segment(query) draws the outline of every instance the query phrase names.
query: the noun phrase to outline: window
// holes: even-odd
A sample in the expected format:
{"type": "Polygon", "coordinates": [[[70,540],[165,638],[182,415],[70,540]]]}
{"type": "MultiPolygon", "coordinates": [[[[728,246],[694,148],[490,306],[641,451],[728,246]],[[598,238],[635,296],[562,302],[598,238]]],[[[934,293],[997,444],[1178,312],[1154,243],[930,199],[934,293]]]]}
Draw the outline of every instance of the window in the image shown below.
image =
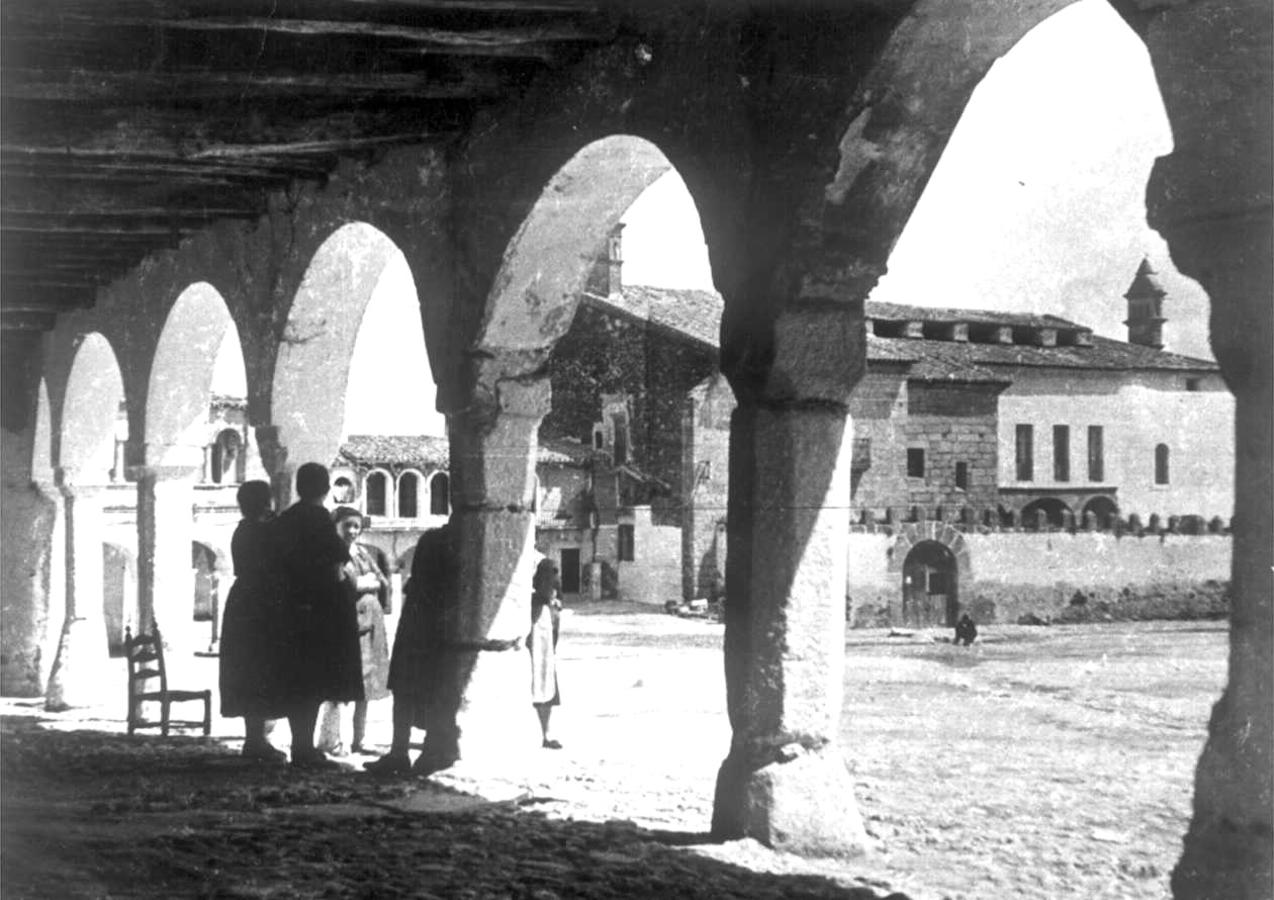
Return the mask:
{"type": "Polygon", "coordinates": [[[354,488],[350,478],[341,475],[334,480],[332,494],[334,502],[341,504],[348,504],[354,502],[354,488]]]}
{"type": "Polygon", "coordinates": [[[450,511],[449,488],[449,476],[445,473],[439,472],[432,476],[429,484],[430,494],[430,515],[448,515],[450,511]]]}
{"type": "Polygon", "coordinates": [[[1167,445],[1160,443],[1155,448],[1155,485],[1165,485],[1169,483],[1169,449],[1167,445]]]}
{"type": "Polygon", "coordinates": [[[1187,377],[1185,380],[1185,390],[1189,392],[1196,392],[1200,390],[1201,383],[1201,379],[1197,377],[1187,377]]]}
{"type": "Polygon", "coordinates": [[[613,432],[613,455],[614,463],[618,465],[628,462],[628,438],[626,417],[612,415],[611,420],[613,432]]]}
{"type": "Polygon", "coordinates": [[[1096,483],[1104,481],[1103,426],[1088,426],[1088,481],[1096,483]]]}
{"type": "Polygon", "coordinates": [[[399,481],[397,502],[398,510],[398,516],[404,518],[415,518],[418,514],[418,504],[417,500],[419,480],[415,473],[410,472],[402,474],[399,481]]]}
{"type": "Polygon", "coordinates": [[[635,529],[633,525],[629,524],[622,524],[618,526],[618,557],[619,561],[628,561],[630,562],[635,560],[635,529]]]}
{"type": "Polygon", "coordinates": [[[604,431],[600,426],[596,426],[593,432],[593,448],[599,450],[604,449],[604,431]]]}
{"type": "Polygon", "coordinates": [[[957,462],[955,469],[955,479],[957,488],[963,490],[967,490],[969,481],[968,474],[968,462],[957,462]]]}
{"type": "Polygon", "coordinates": [[[219,484],[239,482],[243,479],[238,476],[242,444],[241,436],[234,429],[226,429],[219,433],[212,448],[211,473],[213,482],[219,484]]]}
{"type": "Polygon", "coordinates": [[[922,448],[907,448],[907,473],[908,477],[923,478],[925,474],[925,450],[922,448]]]}
{"type": "Polygon", "coordinates": [[[1069,426],[1056,424],[1053,428],[1053,474],[1055,482],[1068,482],[1070,478],[1069,426]]]}
{"type": "Polygon", "coordinates": [[[1016,481],[1033,481],[1033,426],[1026,424],[1017,424],[1016,429],[1016,481]]]}
{"type": "Polygon", "coordinates": [[[563,548],[560,552],[561,568],[562,594],[579,594],[581,585],[580,569],[581,563],[581,554],[579,548],[563,548]]]}
{"type": "Polygon", "coordinates": [[[365,487],[366,506],[365,511],[367,515],[386,515],[387,476],[382,472],[372,472],[367,476],[365,487]]]}

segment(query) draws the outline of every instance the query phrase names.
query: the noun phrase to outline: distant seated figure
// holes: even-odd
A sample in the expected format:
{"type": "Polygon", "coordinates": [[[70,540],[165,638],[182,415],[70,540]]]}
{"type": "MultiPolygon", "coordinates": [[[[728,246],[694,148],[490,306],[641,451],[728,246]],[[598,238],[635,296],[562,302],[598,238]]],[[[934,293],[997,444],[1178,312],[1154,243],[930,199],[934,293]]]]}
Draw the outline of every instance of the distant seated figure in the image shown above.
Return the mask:
{"type": "Polygon", "coordinates": [[[977,639],[977,626],[968,613],[963,613],[955,628],[955,644],[969,646],[977,639]]]}

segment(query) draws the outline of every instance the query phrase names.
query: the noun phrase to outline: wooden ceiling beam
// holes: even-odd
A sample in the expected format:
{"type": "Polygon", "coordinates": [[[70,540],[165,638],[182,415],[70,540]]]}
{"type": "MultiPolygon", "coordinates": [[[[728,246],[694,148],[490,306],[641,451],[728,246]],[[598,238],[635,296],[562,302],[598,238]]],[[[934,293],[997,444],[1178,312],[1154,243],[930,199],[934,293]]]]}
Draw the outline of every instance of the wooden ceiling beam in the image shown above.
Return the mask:
{"type": "Polygon", "coordinates": [[[157,104],[168,105],[231,100],[255,103],[272,98],[287,98],[299,102],[305,97],[346,98],[390,97],[400,100],[490,99],[499,96],[506,87],[500,75],[475,68],[445,78],[425,73],[389,73],[370,71],[364,74],[340,73],[275,73],[248,71],[202,70],[116,71],[80,69],[66,72],[9,67],[0,83],[0,98],[48,102],[157,104]]]}

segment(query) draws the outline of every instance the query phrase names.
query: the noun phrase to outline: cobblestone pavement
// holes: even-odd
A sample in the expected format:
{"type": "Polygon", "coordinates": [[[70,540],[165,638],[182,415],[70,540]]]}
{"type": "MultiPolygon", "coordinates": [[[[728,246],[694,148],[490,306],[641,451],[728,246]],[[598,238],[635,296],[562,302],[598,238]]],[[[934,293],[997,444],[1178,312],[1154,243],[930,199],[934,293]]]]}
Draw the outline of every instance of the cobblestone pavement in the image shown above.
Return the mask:
{"type": "MultiPolygon", "coordinates": [[[[874,900],[887,894],[866,885],[803,874],[757,871],[746,864],[771,854],[747,841],[713,846],[716,856],[697,852],[707,835],[645,828],[628,821],[571,819],[536,810],[543,799],[525,793],[495,801],[447,786],[436,779],[379,779],[350,770],[300,773],[285,765],[247,763],[224,740],[183,737],[128,736],[104,731],[51,730],[30,716],[1,719],[0,765],[3,778],[3,877],[5,898],[172,897],[308,897],[537,898],[674,897],[843,898],[874,900]]],[[[498,796],[504,786],[489,779],[487,789],[498,796]]],[[[482,780],[460,772],[451,780],[482,780]]]]}
{"type": "MultiPolygon", "coordinates": [[[[564,618],[561,656],[563,704],[553,716],[564,749],[503,752],[468,759],[428,780],[376,780],[360,771],[365,757],[348,757],[343,771],[314,775],[240,760],[241,721],[214,719],[212,738],[125,737],[122,716],[123,665],[103,674],[101,704],[60,714],[44,713],[38,700],[0,699],[0,874],[9,897],[831,897],[948,900],[1093,898],[1163,900],[1188,821],[1194,764],[1204,740],[1208,711],[1225,681],[1225,623],[1152,623],[1042,629],[992,627],[971,651],[922,634],[900,640],[884,631],[852,631],[846,639],[846,692],[840,738],[873,850],[853,860],[807,860],[773,852],[753,841],[709,842],[714,776],[729,744],[719,624],[603,605],[564,618]]],[[[215,685],[216,659],[195,658],[174,682],[182,686],[215,685]]],[[[383,748],[389,738],[389,701],[372,703],[368,742],[383,748]]],[[[288,746],[285,723],[272,741],[288,746]]],[[[531,709],[522,725],[535,732],[531,709]]]]}

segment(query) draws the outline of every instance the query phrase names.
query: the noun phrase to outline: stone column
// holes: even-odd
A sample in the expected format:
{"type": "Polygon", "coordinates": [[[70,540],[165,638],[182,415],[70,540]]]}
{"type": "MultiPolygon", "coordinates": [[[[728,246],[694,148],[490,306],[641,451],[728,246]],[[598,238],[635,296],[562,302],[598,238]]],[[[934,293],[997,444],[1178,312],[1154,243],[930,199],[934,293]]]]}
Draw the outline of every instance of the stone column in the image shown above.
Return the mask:
{"type": "Polygon", "coordinates": [[[1269,4],[1260,0],[1234,0],[1161,7],[1146,25],[1144,34],[1173,131],[1174,152],[1157,160],[1147,189],[1148,221],[1166,239],[1178,270],[1202,284],[1211,302],[1210,342],[1236,402],[1235,491],[1228,683],[1209,721],[1209,736],[1197,766],[1192,820],[1171,883],[1177,898],[1269,898],[1274,875],[1274,639],[1274,542],[1271,410],[1274,406],[1274,272],[1271,268],[1274,228],[1271,191],[1274,73],[1270,66],[1269,4]]]}
{"type": "Polygon", "coordinates": [[[108,670],[109,652],[103,604],[104,586],[103,561],[103,506],[107,490],[105,486],[76,484],[74,471],[64,470],[58,473],[58,485],[61,492],[64,512],[62,518],[65,541],[65,615],[46,693],[46,709],[56,710],[93,705],[109,697],[114,684],[104,685],[103,676],[108,670]]]}
{"type": "Polygon", "coordinates": [[[276,512],[281,512],[293,502],[295,466],[288,465],[288,450],[280,443],[278,426],[272,425],[255,426],[256,447],[264,469],[269,477],[273,492],[276,512]]]}
{"type": "Polygon", "coordinates": [[[530,698],[530,664],[524,641],[530,626],[531,578],[535,564],[533,499],[535,454],[538,426],[549,408],[551,389],[548,380],[507,380],[498,381],[493,398],[462,415],[450,416],[452,517],[459,539],[461,570],[455,608],[442,611],[443,657],[441,683],[431,686],[437,716],[427,732],[425,754],[435,760],[472,759],[491,754],[503,759],[538,744],[539,732],[530,698]]]}
{"type": "Polygon", "coordinates": [[[718,774],[712,830],[717,838],[753,837],[772,847],[804,854],[846,856],[864,851],[867,840],[837,735],[843,696],[845,607],[852,437],[847,397],[861,372],[861,340],[851,329],[862,324],[836,305],[818,304],[783,312],[777,322],[773,358],[760,392],[741,391],[731,425],[725,650],[728,706],[733,733],[731,749],[718,774]]]}
{"type": "Polygon", "coordinates": [[[155,621],[163,633],[166,645],[174,651],[173,661],[180,663],[184,656],[207,648],[206,626],[194,623],[194,582],[191,551],[193,531],[193,485],[201,470],[201,459],[191,459],[184,465],[156,465],[141,467],[136,471],[137,488],[139,623],[143,627],[155,621]]]}

